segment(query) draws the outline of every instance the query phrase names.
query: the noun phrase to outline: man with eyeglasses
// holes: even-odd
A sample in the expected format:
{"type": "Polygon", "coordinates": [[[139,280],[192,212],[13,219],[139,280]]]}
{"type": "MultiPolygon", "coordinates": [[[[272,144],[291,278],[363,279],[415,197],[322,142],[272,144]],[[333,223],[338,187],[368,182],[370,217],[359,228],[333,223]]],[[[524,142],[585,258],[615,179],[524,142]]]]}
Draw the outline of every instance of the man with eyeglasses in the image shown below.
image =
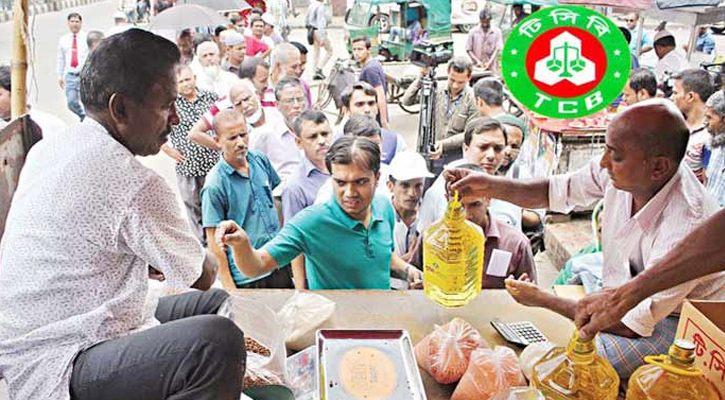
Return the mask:
{"type": "Polygon", "coordinates": [[[280,196],[289,178],[293,176],[301,161],[301,155],[295,140],[294,127],[294,122],[308,107],[303,85],[297,77],[287,76],[279,80],[275,88],[275,95],[277,99],[277,109],[282,117],[282,123],[271,125],[264,125],[252,132],[253,141],[250,145],[250,149],[260,151],[266,155],[282,179],[282,186],[274,193],[280,196]]]}
{"type": "Polygon", "coordinates": [[[639,52],[636,53],[638,45],[637,40],[639,33],[639,28],[637,27],[639,19],[639,14],[635,12],[625,15],[625,23],[632,36],[632,40],[630,42],[630,49],[638,57],[647,52],[651,51],[653,48],[653,43],[652,36],[647,32],[643,30],[640,42],[641,44],[639,52]]]}
{"type": "MultiPolygon", "coordinates": [[[[356,82],[348,89],[343,93],[341,97],[343,105],[347,112],[349,117],[356,115],[366,115],[376,119],[378,113],[377,92],[368,82],[356,82]]],[[[385,164],[390,164],[397,153],[407,150],[407,144],[401,135],[384,128],[381,128],[381,135],[383,144],[381,158],[381,162],[385,164]]]]}

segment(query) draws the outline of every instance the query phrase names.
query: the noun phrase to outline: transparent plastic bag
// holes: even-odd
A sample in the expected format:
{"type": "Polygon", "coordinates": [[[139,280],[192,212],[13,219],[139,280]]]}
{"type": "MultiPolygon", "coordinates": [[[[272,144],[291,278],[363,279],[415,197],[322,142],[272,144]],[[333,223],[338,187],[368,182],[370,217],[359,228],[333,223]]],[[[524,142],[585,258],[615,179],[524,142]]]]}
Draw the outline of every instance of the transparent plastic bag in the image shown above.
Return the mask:
{"type": "Polygon", "coordinates": [[[249,340],[250,338],[269,351],[269,356],[247,351],[245,382],[245,387],[267,384],[283,384],[286,380],[286,351],[281,327],[273,310],[262,303],[239,296],[231,295],[230,300],[230,317],[244,333],[247,348],[250,348],[249,340]]]}
{"type": "Polygon", "coordinates": [[[515,387],[508,389],[491,398],[491,400],[546,400],[542,393],[537,389],[529,387],[515,387]]]}
{"type": "Polygon", "coordinates": [[[521,370],[517,356],[511,348],[497,346],[493,349],[477,349],[471,355],[470,362],[464,375],[453,393],[451,400],[487,400],[512,387],[526,385],[526,381],[521,370]]]}
{"type": "Polygon", "coordinates": [[[481,347],[487,348],[488,345],[478,332],[466,320],[455,318],[443,326],[435,326],[434,330],[415,346],[415,354],[419,366],[429,372],[436,382],[443,384],[449,384],[459,381],[466,371],[472,352],[481,347]]]}
{"type": "Polygon", "coordinates": [[[295,294],[285,303],[277,314],[277,318],[281,325],[286,346],[291,350],[302,350],[315,344],[315,335],[317,330],[323,328],[333,328],[329,322],[335,311],[335,303],[322,295],[304,292],[295,292],[295,294]]]}
{"type": "Polygon", "coordinates": [[[532,380],[533,366],[540,360],[552,349],[557,346],[554,343],[546,341],[548,342],[539,342],[528,345],[521,353],[519,359],[521,368],[524,375],[528,380],[532,380]]]}

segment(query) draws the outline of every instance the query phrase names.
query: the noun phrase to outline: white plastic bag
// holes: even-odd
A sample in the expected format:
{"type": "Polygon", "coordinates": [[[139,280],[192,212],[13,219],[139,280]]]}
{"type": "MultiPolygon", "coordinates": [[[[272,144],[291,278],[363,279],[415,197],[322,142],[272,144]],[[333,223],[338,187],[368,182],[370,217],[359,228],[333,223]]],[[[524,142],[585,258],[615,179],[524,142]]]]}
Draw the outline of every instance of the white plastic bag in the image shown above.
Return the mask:
{"type": "Polygon", "coordinates": [[[264,304],[253,300],[247,299],[242,296],[232,295],[230,299],[231,313],[230,317],[244,333],[245,338],[251,338],[270,351],[270,356],[266,357],[252,352],[247,352],[246,373],[245,377],[249,380],[260,383],[271,384],[283,384],[286,380],[286,351],[281,327],[273,310],[264,304]]]}
{"type": "Polygon", "coordinates": [[[277,314],[277,318],[280,322],[287,347],[292,350],[302,350],[310,346],[315,344],[315,334],[318,329],[327,328],[331,328],[330,320],[334,313],[335,309],[335,303],[323,296],[316,294],[305,292],[295,292],[295,294],[285,303],[277,314]]]}
{"type": "Polygon", "coordinates": [[[524,374],[527,379],[531,381],[533,368],[535,364],[549,352],[553,348],[557,346],[549,341],[545,342],[539,342],[528,345],[522,352],[519,358],[521,367],[524,374]]]}
{"type": "Polygon", "coordinates": [[[493,349],[479,348],[472,353],[468,368],[455,390],[450,400],[487,400],[512,387],[524,386],[526,382],[519,365],[519,361],[515,353],[508,347],[497,346],[493,349]]]}

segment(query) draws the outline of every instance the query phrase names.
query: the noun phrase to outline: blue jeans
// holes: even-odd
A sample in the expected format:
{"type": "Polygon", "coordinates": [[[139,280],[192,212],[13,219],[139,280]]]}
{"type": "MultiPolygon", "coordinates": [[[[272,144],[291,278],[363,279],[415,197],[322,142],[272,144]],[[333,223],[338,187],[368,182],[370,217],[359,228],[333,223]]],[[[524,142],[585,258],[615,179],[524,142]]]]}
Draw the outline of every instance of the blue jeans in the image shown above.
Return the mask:
{"type": "Polygon", "coordinates": [[[65,77],[65,91],[68,109],[78,116],[82,122],[84,120],[85,114],[82,106],[80,100],[80,76],[76,74],[67,73],[65,77]]]}

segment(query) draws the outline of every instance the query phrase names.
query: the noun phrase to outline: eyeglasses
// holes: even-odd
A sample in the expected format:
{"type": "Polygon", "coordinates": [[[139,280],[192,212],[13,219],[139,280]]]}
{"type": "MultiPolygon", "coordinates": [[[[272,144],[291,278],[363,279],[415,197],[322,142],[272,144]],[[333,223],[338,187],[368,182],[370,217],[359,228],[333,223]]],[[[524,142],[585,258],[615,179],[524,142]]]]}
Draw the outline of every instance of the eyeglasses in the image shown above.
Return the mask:
{"type": "Polygon", "coordinates": [[[283,104],[290,105],[294,105],[295,103],[299,105],[305,105],[307,100],[306,97],[298,97],[296,98],[292,98],[281,100],[279,101],[283,103],[283,104]]]}

